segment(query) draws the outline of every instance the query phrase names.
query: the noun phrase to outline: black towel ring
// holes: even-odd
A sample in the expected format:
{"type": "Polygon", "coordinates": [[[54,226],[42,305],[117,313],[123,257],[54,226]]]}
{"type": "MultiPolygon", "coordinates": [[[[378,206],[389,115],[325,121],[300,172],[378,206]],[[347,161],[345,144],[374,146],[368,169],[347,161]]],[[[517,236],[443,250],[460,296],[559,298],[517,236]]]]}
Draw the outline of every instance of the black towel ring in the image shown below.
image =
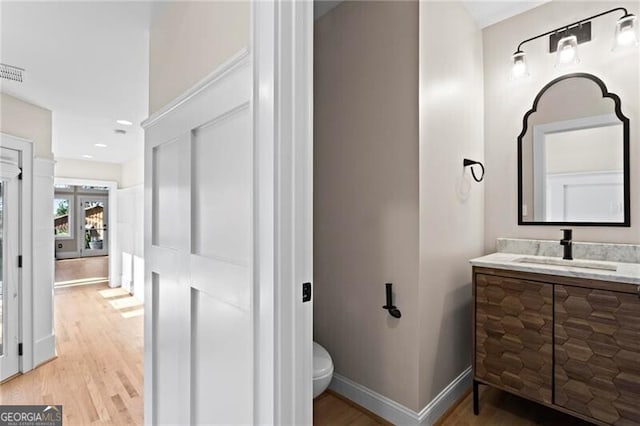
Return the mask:
{"type": "Polygon", "coordinates": [[[482,181],[484,177],[485,171],[484,165],[480,162],[468,159],[464,158],[466,159],[463,159],[463,165],[466,169],[466,167],[470,167],[471,169],[471,173],[473,177],[476,182],[480,182],[482,181]],[[479,179],[478,177],[477,177],[474,170],[473,165],[478,165],[481,167],[482,173],[479,179]]]}

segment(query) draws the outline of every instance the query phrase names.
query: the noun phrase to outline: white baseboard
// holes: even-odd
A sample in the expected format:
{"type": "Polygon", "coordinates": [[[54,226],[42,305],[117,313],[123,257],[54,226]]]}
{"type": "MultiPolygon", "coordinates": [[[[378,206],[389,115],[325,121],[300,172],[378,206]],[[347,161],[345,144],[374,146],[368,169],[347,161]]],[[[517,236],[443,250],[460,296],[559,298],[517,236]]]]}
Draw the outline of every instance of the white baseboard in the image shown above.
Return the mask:
{"type": "Polygon", "coordinates": [[[119,282],[121,287],[130,293],[134,292],[133,291],[133,282],[129,277],[124,275],[120,275],[119,282]]]}
{"type": "Polygon", "coordinates": [[[470,366],[465,370],[444,389],[429,403],[422,409],[418,415],[420,421],[419,425],[431,425],[436,421],[452,406],[457,402],[472,385],[472,368],[470,366]]]}
{"type": "Polygon", "coordinates": [[[329,388],[335,392],[351,400],[375,414],[396,425],[417,426],[430,426],[444,414],[446,410],[458,400],[471,385],[471,367],[470,366],[444,389],[425,407],[418,413],[394,401],[339,374],[335,374],[329,388]]]}
{"type": "Polygon", "coordinates": [[[334,374],[332,381],[329,387],[331,390],[343,396],[375,414],[396,425],[402,425],[411,426],[418,425],[418,414],[414,411],[380,394],[338,374],[334,374]]]}
{"type": "Polygon", "coordinates": [[[33,359],[34,367],[48,361],[56,356],[55,349],[55,334],[51,334],[34,342],[34,354],[33,359]]]}
{"type": "Polygon", "coordinates": [[[55,255],[56,260],[60,260],[67,259],[76,258],[80,257],[80,254],[76,251],[72,251],[74,252],[56,252],[55,255]]]}

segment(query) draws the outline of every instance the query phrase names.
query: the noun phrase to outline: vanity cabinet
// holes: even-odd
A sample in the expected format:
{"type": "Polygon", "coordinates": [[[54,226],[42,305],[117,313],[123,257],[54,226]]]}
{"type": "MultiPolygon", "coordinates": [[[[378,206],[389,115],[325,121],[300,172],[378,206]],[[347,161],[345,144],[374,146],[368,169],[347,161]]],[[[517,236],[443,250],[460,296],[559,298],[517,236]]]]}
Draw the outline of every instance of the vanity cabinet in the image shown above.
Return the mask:
{"type": "Polygon", "coordinates": [[[640,297],[636,294],[596,289],[557,285],[555,289],[555,403],[562,407],[609,424],[640,424],[640,297]]]}
{"type": "Polygon", "coordinates": [[[477,384],[490,385],[597,424],[640,425],[640,296],[636,285],[479,267],[473,268],[474,315],[474,410],[478,409],[477,384]]]}
{"type": "Polygon", "coordinates": [[[478,274],[476,278],[476,326],[475,330],[476,346],[475,358],[476,366],[476,377],[488,383],[512,392],[521,394],[535,401],[547,403],[552,403],[552,382],[553,286],[548,284],[492,275],[478,274]]]}

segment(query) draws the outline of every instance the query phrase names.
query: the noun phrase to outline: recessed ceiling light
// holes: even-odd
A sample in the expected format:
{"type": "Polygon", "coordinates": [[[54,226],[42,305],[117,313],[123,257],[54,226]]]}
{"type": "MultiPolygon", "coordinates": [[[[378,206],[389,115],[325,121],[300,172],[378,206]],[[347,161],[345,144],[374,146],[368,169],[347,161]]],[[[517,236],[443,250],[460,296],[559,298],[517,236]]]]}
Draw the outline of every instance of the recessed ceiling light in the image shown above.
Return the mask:
{"type": "Polygon", "coordinates": [[[101,148],[106,148],[107,146],[106,144],[98,143],[96,143],[95,146],[101,148]]]}
{"type": "Polygon", "coordinates": [[[133,124],[131,121],[125,120],[117,120],[116,123],[121,125],[130,126],[133,124]]]}
{"type": "Polygon", "coordinates": [[[81,156],[84,158],[90,159],[94,157],[92,155],[88,155],[86,154],[81,156]]]}

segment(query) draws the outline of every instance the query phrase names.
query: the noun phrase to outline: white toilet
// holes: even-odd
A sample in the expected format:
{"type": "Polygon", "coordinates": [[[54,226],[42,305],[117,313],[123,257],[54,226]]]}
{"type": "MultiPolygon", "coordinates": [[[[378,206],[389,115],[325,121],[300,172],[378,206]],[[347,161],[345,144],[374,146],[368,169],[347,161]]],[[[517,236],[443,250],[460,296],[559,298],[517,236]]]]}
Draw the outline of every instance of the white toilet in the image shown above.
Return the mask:
{"type": "Polygon", "coordinates": [[[332,359],[328,352],[322,346],[315,342],[313,342],[313,398],[317,397],[327,389],[331,381],[334,370],[332,359]]]}

